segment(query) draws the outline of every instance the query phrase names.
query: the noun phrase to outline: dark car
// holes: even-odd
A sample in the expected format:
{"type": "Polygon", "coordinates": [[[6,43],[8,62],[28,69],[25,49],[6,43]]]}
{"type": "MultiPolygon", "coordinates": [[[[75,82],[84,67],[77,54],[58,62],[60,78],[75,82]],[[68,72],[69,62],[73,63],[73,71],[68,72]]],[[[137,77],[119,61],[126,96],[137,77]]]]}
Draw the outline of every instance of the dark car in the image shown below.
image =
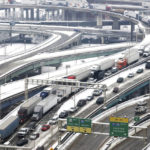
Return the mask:
{"type": "Polygon", "coordinates": [[[35,149],[37,150],[44,150],[44,146],[40,146],[35,149]]]}
{"type": "Polygon", "coordinates": [[[68,112],[66,111],[64,111],[59,114],[59,118],[64,118],[68,116],[68,112]]]}
{"type": "Polygon", "coordinates": [[[25,127],[29,128],[30,131],[36,130],[35,129],[37,125],[37,122],[33,121],[31,122],[25,127]]]}
{"type": "Polygon", "coordinates": [[[99,97],[96,101],[96,104],[102,104],[104,101],[104,97],[103,96],[99,97]]]}
{"type": "Polygon", "coordinates": [[[86,104],[86,100],[79,100],[77,104],[78,107],[81,107],[85,105],[86,104]]]}
{"type": "Polygon", "coordinates": [[[28,143],[28,139],[24,138],[20,139],[19,141],[17,141],[16,145],[18,146],[22,146],[28,143]]]}
{"type": "Polygon", "coordinates": [[[114,87],[113,90],[114,93],[118,93],[119,92],[119,88],[118,87],[114,87]]]}
{"type": "Polygon", "coordinates": [[[143,68],[141,68],[137,70],[136,73],[139,73],[137,74],[142,73],[143,73],[144,69],[143,71],[143,68]]]}
{"type": "Polygon", "coordinates": [[[119,77],[117,80],[117,83],[122,83],[124,81],[123,77],[119,77]]]}

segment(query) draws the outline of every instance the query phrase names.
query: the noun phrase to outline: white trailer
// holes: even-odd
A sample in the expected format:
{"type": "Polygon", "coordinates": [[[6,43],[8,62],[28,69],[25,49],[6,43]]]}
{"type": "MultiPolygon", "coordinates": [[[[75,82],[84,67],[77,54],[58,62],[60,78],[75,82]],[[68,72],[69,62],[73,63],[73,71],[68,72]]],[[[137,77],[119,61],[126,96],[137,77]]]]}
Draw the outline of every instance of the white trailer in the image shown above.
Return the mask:
{"type": "Polygon", "coordinates": [[[139,13],[136,11],[129,11],[125,10],[124,13],[124,15],[135,18],[136,19],[138,19],[139,13]]]}
{"type": "Polygon", "coordinates": [[[114,66],[115,64],[115,60],[113,59],[106,59],[108,60],[103,60],[100,64],[94,65],[90,68],[92,72],[93,71],[103,71],[108,69],[114,66]]]}
{"type": "Polygon", "coordinates": [[[127,50],[124,54],[124,58],[127,60],[127,64],[130,64],[138,60],[139,60],[140,56],[139,57],[139,53],[137,49],[131,49],[127,50]]]}
{"type": "Polygon", "coordinates": [[[40,3],[40,0],[22,0],[22,4],[26,4],[29,5],[27,4],[32,5],[36,5],[40,3]]]}
{"type": "Polygon", "coordinates": [[[58,102],[62,101],[64,99],[69,97],[72,92],[72,88],[70,87],[59,87],[59,89],[58,87],[56,91],[58,98],[58,102]]]}
{"type": "Polygon", "coordinates": [[[100,65],[100,70],[103,71],[108,69],[114,66],[115,64],[115,60],[113,59],[109,59],[102,61],[100,65]]]}
{"type": "Polygon", "coordinates": [[[42,118],[43,115],[52,108],[56,105],[57,105],[57,100],[58,102],[57,98],[58,99],[57,95],[52,94],[50,95],[40,102],[35,106],[34,111],[32,118],[32,120],[36,120],[36,121],[42,118]]]}

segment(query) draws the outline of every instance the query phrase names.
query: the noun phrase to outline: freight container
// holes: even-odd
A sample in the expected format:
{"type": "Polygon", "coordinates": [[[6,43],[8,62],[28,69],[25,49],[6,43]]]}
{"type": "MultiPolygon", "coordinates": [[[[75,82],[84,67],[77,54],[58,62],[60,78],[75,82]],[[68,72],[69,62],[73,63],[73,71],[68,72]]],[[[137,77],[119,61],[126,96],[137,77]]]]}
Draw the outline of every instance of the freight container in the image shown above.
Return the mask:
{"type": "Polygon", "coordinates": [[[20,123],[24,123],[33,113],[34,108],[37,103],[41,100],[41,96],[40,98],[39,94],[35,95],[34,97],[32,97],[25,102],[20,108],[18,112],[18,115],[20,119],[20,123]]]}
{"type": "Polygon", "coordinates": [[[9,137],[12,133],[13,134],[16,129],[19,125],[19,120],[18,116],[11,116],[11,117],[7,119],[2,123],[0,125],[0,138],[2,141],[9,137]]]}
{"type": "Polygon", "coordinates": [[[57,105],[57,100],[58,102],[57,98],[58,99],[57,95],[53,94],[50,95],[46,98],[40,102],[35,106],[34,111],[32,118],[32,120],[36,121],[42,118],[43,115],[52,108],[56,105],[57,105]]]}

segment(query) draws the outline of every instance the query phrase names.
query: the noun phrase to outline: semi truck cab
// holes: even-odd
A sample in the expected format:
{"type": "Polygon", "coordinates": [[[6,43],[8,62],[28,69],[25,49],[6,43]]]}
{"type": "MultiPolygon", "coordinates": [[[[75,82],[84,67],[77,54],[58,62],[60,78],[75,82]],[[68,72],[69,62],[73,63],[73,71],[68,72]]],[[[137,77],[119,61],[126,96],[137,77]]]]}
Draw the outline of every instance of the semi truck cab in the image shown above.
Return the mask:
{"type": "Polygon", "coordinates": [[[121,69],[127,66],[127,59],[121,58],[120,58],[117,63],[117,68],[120,69],[121,69]]]}

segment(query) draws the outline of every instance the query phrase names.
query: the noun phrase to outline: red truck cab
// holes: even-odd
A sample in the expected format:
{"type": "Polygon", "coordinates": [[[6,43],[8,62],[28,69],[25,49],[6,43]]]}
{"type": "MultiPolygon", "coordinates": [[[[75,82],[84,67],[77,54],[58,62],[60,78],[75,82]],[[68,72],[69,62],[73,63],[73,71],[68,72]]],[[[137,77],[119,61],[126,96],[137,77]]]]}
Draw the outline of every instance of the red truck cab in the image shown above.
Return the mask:
{"type": "Polygon", "coordinates": [[[119,59],[117,62],[117,67],[118,69],[122,69],[127,66],[127,59],[119,59]]]}

